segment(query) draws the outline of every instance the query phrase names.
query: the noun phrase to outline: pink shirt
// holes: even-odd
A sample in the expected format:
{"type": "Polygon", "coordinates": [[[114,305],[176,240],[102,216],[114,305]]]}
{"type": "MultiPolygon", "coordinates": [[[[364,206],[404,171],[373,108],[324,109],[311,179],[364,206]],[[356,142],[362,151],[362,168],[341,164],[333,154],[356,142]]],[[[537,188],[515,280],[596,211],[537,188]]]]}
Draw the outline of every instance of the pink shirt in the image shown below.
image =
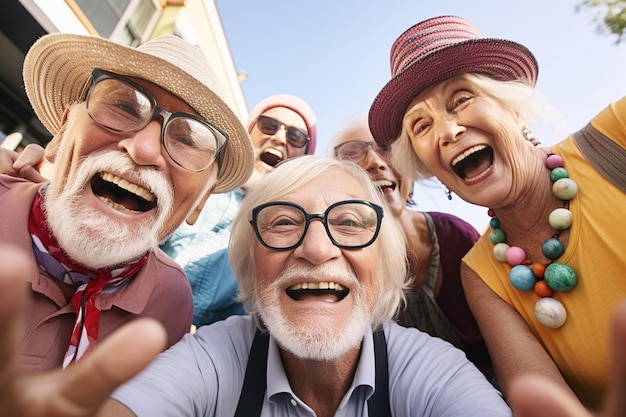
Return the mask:
{"type": "MultiPolygon", "coordinates": [[[[161,321],[168,334],[167,348],[177,342],[190,328],[193,311],[193,304],[190,286],[181,268],[159,249],[154,249],[150,254],[143,268],[120,291],[101,295],[97,301],[101,311],[100,330],[98,340],[102,340],[122,325],[140,317],[151,317],[161,321]]],[[[30,277],[32,291],[27,303],[24,316],[24,340],[21,352],[21,364],[29,371],[39,371],[61,366],[75,320],[75,314],[67,298],[61,290],[57,281],[35,267],[36,274],[30,277]]],[[[0,242],[18,247],[32,255],[32,244],[27,225],[32,202],[41,185],[1,175],[0,177],[0,242]]],[[[36,263],[34,255],[31,262],[36,263]]]]}

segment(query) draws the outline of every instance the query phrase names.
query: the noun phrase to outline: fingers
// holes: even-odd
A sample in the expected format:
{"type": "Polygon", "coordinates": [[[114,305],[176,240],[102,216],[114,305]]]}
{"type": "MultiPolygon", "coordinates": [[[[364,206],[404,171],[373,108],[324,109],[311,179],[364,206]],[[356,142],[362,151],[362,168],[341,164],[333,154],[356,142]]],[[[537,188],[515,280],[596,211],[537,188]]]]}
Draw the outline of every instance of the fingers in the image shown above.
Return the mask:
{"type": "Polygon", "coordinates": [[[19,348],[22,337],[22,329],[21,325],[22,311],[26,296],[26,291],[29,275],[34,273],[30,264],[28,255],[17,249],[5,246],[0,246],[0,299],[0,415],[16,415],[13,411],[13,394],[18,388],[17,379],[19,368],[19,348]]]}
{"type": "MultiPolygon", "coordinates": [[[[542,378],[535,376],[523,376],[513,381],[509,397],[510,403],[514,405],[514,416],[519,417],[588,417],[592,416],[580,403],[554,384],[542,378]]],[[[604,403],[604,409],[602,415],[608,417],[626,416],[626,350],[622,347],[626,346],[626,300],[618,304],[613,315],[611,339],[611,376],[608,390],[604,403]]]]}
{"type": "Polygon", "coordinates": [[[13,165],[18,157],[18,153],[5,148],[0,147],[0,173],[9,175],[14,176],[19,176],[17,171],[14,169],[13,165]]]}
{"type": "Polygon", "coordinates": [[[138,373],[162,351],[166,343],[166,333],[162,325],[153,319],[139,319],[123,327],[100,343],[80,360],[66,369],[54,371],[44,375],[28,376],[21,373],[19,365],[19,348],[22,338],[21,323],[29,276],[35,273],[28,254],[15,248],[0,246],[0,331],[0,416],[26,417],[46,415],[52,417],[75,417],[92,415],[117,387],[138,373]]]}
{"type": "Polygon", "coordinates": [[[18,170],[16,175],[22,178],[35,183],[46,182],[47,180],[38,170],[31,166],[27,165],[18,170]]]}
{"type": "MultiPolygon", "coordinates": [[[[104,402],[117,387],[133,377],[149,364],[164,348],[166,343],[166,333],[162,325],[153,319],[138,319],[126,325],[98,345],[95,349],[84,356],[81,360],[70,366],[64,372],[64,378],[61,384],[59,397],[76,407],[91,412],[104,402]]],[[[59,403],[58,407],[64,407],[64,403],[59,403]]]]}
{"type": "Polygon", "coordinates": [[[512,381],[509,395],[509,401],[513,409],[513,413],[515,417],[592,417],[582,405],[582,404],[554,383],[545,378],[537,376],[526,375],[517,378],[512,381]]]}
{"type": "Polygon", "coordinates": [[[23,178],[33,182],[43,182],[47,179],[39,172],[41,168],[45,163],[44,150],[41,146],[34,144],[28,144],[15,160],[13,164],[13,169],[23,178]]]}
{"type": "MultiPolygon", "coordinates": [[[[19,336],[14,333],[19,333],[21,312],[26,295],[26,287],[30,275],[34,273],[33,268],[29,261],[28,255],[19,249],[7,246],[0,246],[0,279],[0,361],[6,359],[6,351],[16,347],[10,345],[14,342],[19,345],[19,336]]],[[[0,369],[4,368],[0,364],[0,369]]]]}
{"type": "Polygon", "coordinates": [[[43,182],[48,181],[39,171],[45,163],[44,150],[41,146],[33,144],[28,144],[20,154],[5,148],[0,148],[0,173],[10,175],[16,177],[20,177],[33,182],[43,182]]]}
{"type": "Polygon", "coordinates": [[[604,415],[609,416],[621,416],[626,415],[626,349],[623,348],[626,346],[626,301],[621,301],[614,311],[611,332],[612,330],[611,351],[611,373],[609,389],[605,400],[604,415]]]}

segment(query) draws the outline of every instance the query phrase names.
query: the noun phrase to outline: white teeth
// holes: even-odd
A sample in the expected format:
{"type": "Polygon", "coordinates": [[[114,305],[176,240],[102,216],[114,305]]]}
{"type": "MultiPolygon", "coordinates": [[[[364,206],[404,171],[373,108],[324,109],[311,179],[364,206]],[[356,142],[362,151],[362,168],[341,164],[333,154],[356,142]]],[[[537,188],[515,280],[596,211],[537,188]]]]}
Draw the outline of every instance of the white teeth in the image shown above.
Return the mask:
{"type": "Polygon", "coordinates": [[[464,152],[456,157],[452,162],[452,166],[454,166],[467,157],[472,154],[486,148],[488,146],[484,145],[477,145],[468,149],[464,152]]]}
{"type": "Polygon", "coordinates": [[[332,282],[305,282],[296,284],[289,288],[292,290],[302,290],[313,289],[311,290],[320,289],[332,289],[338,291],[343,291],[344,287],[340,284],[330,281],[332,282]]]}
{"type": "Polygon", "coordinates": [[[120,204],[116,203],[113,201],[101,196],[97,196],[100,201],[101,201],[110,207],[117,211],[133,214],[136,213],[140,213],[137,211],[131,210],[120,204]]]}
{"type": "Polygon", "coordinates": [[[393,187],[393,182],[392,182],[388,180],[378,180],[374,182],[377,187],[393,187]]]}
{"type": "Polygon", "coordinates": [[[136,184],[131,183],[124,179],[107,172],[101,172],[100,175],[103,180],[116,184],[117,186],[137,195],[145,200],[151,202],[156,198],[150,192],[150,191],[136,184]]]}
{"type": "Polygon", "coordinates": [[[283,157],[283,153],[277,149],[272,148],[268,148],[263,152],[268,153],[270,153],[282,159],[283,157]]]}
{"type": "Polygon", "coordinates": [[[489,168],[478,175],[472,178],[466,178],[465,181],[469,183],[472,183],[477,181],[487,175],[492,169],[492,167],[489,167],[489,168]]]}

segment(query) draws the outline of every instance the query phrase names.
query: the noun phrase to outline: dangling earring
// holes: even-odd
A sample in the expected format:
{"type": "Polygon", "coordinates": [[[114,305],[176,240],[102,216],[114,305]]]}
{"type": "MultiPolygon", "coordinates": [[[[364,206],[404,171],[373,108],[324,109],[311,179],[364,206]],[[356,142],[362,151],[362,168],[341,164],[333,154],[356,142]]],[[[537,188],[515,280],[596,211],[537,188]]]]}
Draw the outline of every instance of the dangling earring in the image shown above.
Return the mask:
{"type": "Polygon", "coordinates": [[[522,130],[522,133],[525,139],[535,146],[539,145],[541,142],[536,139],[534,135],[528,128],[524,127],[522,130]]]}
{"type": "Polygon", "coordinates": [[[406,204],[406,205],[412,207],[414,207],[418,204],[414,201],[413,196],[413,192],[410,192],[407,199],[406,204]]]}
{"type": "Polygon", "coordinates": [[[447,186],[445,189],[445,193],[447,197],[448,200],[452,200],[452,195],[451,191],[447,186]]]}

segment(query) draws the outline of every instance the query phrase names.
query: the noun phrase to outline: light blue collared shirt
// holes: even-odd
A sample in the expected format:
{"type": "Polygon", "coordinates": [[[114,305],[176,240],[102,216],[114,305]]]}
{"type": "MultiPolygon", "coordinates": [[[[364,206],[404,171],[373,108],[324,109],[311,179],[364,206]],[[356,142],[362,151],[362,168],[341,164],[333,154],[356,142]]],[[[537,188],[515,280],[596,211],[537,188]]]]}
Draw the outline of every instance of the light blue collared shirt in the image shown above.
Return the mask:
{"type": "MultiPolygon", "coordinates": [[[[200,328],[194,335],[187,335],[173,347],[160,355],[145,371],[115,392],[113,397],[127,406],[139,417],[169,416],[176,417],[194,416],[221,417],[234,415],[243,383],[249,352],[256,330],[254,320],[248,316],[234,316],[224,321],[200,328]]],[[[413,328],[405,328],[387,321],[383,326],[388,346],[389,378],[389,395],[392,415],[396,417],[463,417],[470,416],[493,417],[511,416],[511,412],[499,393],[473,364],[467,360],[463,352],[444,341],[430,336],[413,328]]],[[[313,411],[294,394],[286,376],[275,340],[270,337],[268,356],[267,389],[261,417],[315,417],[313,411]]],[[[372,332],[368,332],[364,340],[353,383],[341,402],[335,417],[368,417],[367,402],[373,391],[375,382],[375,364],[372,332]]]]}
{"type": "Polygon", "coordinates": [[[239,189],[228,193],[210,195],[200,215],[195,224],[189,225],[184,222],[160,248],[168,254],[182,267],[189,280],[192,289],[194,308],[193,324],[200,326],[224,319],[232,315],[241,315],[245,314],[242,304],[236,300],[238,285],[230,266],[228,259],[228,247],[231,225],[239,209],[243,196],[243,191],[239,189]]]}

